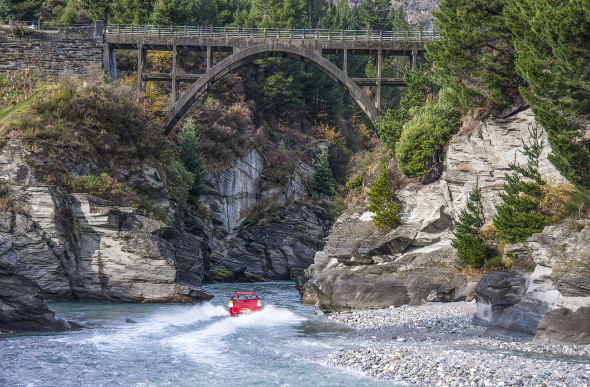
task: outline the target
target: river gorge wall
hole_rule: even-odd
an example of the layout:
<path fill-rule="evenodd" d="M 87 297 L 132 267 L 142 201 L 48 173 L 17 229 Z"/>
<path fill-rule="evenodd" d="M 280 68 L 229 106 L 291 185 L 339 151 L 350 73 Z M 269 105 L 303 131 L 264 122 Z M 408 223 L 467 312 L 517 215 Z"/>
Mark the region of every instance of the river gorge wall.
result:
<path fill-rule="evenodd" d="M 210 174 L 208 178 L 209 191 L 202 197 L 202 205 L 209 211 L 208 218 L 188 211 L 181 215 L 157 169 L 146 165 L 121 171 L 119 178 L 153 200 L 156 205 L 167 208 L 168 220 L 164 222 L 150 218 L 146 213 L 131 207 L 121 207 L 89 194 L 69 194 L 35 174 L 35 164 L 44 158 L 26 149 L 18 139 L 10 139 L 0 150 L 0 181 L 5 195 L 18 204 L 18 211 L 0 213 L 0 266 L 4 282 L 36 290 L 34 299 L 23 293 L 20 300 L 14 296 L 17 292 L 3 292 L 0 296 L 2 310 L 20 311 L 27 315 L 33 300 L 41 306 L 46 301 L 187 302 L 206 300 L 212 297 L 201 287 L 205 281 L 259 281 L 293 279 L 312 263 L 315 253 L 323 248 L 322 236 L 328 233 L 331 223 L 330 215 L 323 207 L 298 200 L 307 195 L 301 171 L 314 171 L 311 166 L 300 164 L 288 180 L 287 190 L 268 184 L 263 173 L 266 164 L 259 152 L 253 149 L 223 172 Z M 44 327 L 69 329 L 67 323 L 51 319 L 50 312 L 44 305 L 31 320 L 42 321 L 37 324 L 22 324 L 26 328 Z M 82 175 L 95 172 L 95 166 L 82 160 L 68 164 L 68 171 Z M 14 328 L 20 312 L 0 315 L 0 325 Z M 252 222 L 252 208 L 264 198 L 270 198 L 271 208 L 261 207 Z"/>
<path fill-rule="evenodd" d="M 543 234 L 536 234 L 520 249 L 508 246 L 507 251 L 529 254 L 521 259 L 529 264 L 516 263 L 512 272 L 487 272 L 481 281 L 481 274 L 463 270 L 454 248 L 450 246 L 454 219 L 465 206 L 469 194 L 477 183 L 482 190 L 482 199 L 487 224 L 491 223 L 509 168 L 511 162 L 526 164 L 526 159 L 519 151 L 530 137 L 529 130 L 536 124 L 531 110 L 527 109 L 508 116 L 483 122 L 473 118 L 465 120 L 463 127 L 446 148 L 442 174 L 439 180 L 424 186 L 413 182 L 396 195 L 401 205 L 402 224 L 387 234 L 376 230 L 371 220 L 372 214 L 366 210 L 367 201 L 348 210 L 336 220 L 323 250 L 317 253 L 300 286 L 303 302 L 327 309 L 376 308 L 442 301 L 472 300 L 477 296 L 478 312 L 475 323 L 489 326 L 487 335 L 502 334 L 511 338 L 526 337 L 549 342 L 587 342 L 589 326 L 586 319 L 589 302 L 586 243 L 590 243 L 586 222 L 547 227 Z M 539 168 L 543 176 L 554 184 L 565 183 L 564 179 L 547 159 L 550 149 L 544 137 L 545 145 Z M 561 323 L 570 318 L 568 325 Z"/>

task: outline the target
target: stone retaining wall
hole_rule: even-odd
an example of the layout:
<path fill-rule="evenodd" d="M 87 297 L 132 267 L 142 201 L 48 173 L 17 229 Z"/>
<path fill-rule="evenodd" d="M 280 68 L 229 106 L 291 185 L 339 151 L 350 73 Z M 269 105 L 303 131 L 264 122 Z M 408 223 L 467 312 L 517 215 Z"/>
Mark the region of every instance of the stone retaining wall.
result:
<path fill-rule="evenodd" d="M 92 65 L 102 66 L 103 45 L 102 40 L 102 26 L 93 26 L 85 28 L 70 28 L 54 31 L 40 32 L 24 28 L 18 29 L 0 28 L 0 72 L 24 70 L 40 73 L 45 77 L 56 77 L 67 69 L 77 75 L 85 75 L 88 67 Z"/>

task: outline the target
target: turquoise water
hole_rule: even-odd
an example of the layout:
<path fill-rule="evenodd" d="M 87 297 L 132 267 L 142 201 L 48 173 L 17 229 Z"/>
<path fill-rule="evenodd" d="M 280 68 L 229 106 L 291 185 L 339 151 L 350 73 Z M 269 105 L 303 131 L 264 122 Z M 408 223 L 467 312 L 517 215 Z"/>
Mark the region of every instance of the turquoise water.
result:
<path fill-rule="evenodd" d="M 385 385 L 367 378 L 360 374 L 322 366 L 316 363 L 328 354 L 352 343 L 344 327 L 329 322 L 313 313 L 317 308 L 303 305 L 292 281 L 254 284 L 214 284 L 206 288 L 216 296 L 209 303 L 186 305 L 95 303 L 51 303 L 51 307 L 60 318 L 95 323 L 100 327 L 65 333 L 32 333 L 0 336 L 0 386 L 362 386 Z M 230 296 L 236 291 L 255 291 L 259 296 L 263 307 L 262 312 L 230 318 L 227 305 Z M 137 323 L 126 323 L 126 319 L 132 319 Z"/>

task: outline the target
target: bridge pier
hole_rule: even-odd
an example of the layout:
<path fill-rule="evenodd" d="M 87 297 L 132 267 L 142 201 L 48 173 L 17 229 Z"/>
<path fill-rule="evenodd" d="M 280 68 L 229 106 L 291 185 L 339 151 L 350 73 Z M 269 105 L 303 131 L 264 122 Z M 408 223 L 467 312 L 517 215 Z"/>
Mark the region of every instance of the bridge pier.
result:
<path fill-rule="evenodd" d="M 146 90 L 146 83 L 143 78 L 143 74 L 146 69 L 147 50 L 142 44 L 138 44 L 138 52 L 137 65 L 138 89 L 143 92 L 147 91 Z"/>
<path fill-rule="evenodd" d="M 103 67 L 105 70 L 109 79 L 112 81 L 117 81 L 117 70 L 116 65 L 115 52 L 110 44 L 104 43 L 103 46 L 103 57 L 102 59 L 103 63 Z"/>
<path fill-rule="evenodd" d="M 410 59 L 411 69 L 413 70 L 417 70 L 417 58 L 418 54 L 417 50 L 412 50 L 412 52 L 409 59 Z"/>
<path fill-rule="evenodd" d="M 343 52 L 343 71 L 346 76 L 348 76 L 347 66 L 348 58 L 348 49 L 344 49 Z"/>
<path fill-rule="evenodd" d="M 209 45 L 207 46 L 206 57 L 206 71 L 209 71 L 213 66 L 213 51 L 211 46 Z"/>
<path fill-rule="evenodd" d="M 172 91 L 171 100 L 173 106 L 178 99 L 179 87 L 178 76 L 178 56 L 177 45 L 175 44 L 173 45 L 172 62 L 172 70 L 171 68 L 172 76 Z"/>
<path fill-rule="evenodd" d="M 376 87 L 375 94 L 375 106 L 378 112 L 381 110 L 381 98 L 382 76 L 382 59 L 383 55 L 382 50 L 378 50 L 377 61 Z"/>

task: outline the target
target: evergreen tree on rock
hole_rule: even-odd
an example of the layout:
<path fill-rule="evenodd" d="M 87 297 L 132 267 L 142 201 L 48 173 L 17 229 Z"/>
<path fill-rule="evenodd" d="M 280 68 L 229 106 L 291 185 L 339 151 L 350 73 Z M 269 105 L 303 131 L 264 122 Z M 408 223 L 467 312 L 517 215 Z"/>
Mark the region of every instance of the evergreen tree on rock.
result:
<path fill-rule="evenodd" d="M 202 152 L 202 147 L 200 137 L 196 130 L 196 126 L 192 121 L 188 121 L 183 127 L 182 130 L 178 135 L 178 140 L 179 144 L 177 150 L 181 161 L 185 167 L 193 176 L 193 182 L 190 191 L 190 195 L 191 199 L 198 199 L 200 195 L 206 192 L 206 187 L 205 183 L 208 171 Z"/>
<path fill-rule="evenodd" d="M 545 184 L 538 170 L 539 158 L 543 148 L 543 142 L 539 141 L 540 135 L 537 125 L 530 130 L 531 140 L 527 143 L 523 142 L 523 153 L 528 159 L 526 168 L 511 162 L 509 166 L 513 173 L 505 176 L 508 184 L 504 184 L 504 193 L 499 194 L 504 204 L 496 205 L 497 214 L 494 216 L 493 223 L 500 236 L 506 241 L 512 243 L 525 241 L 534 233 L 542 232 L 544 226 L 548 224 L 548 217 L 537 212 L 542 196 L 541 186 Z"/>
<path fill-rule="evenodd" d="M 514 65 L 515 52 L 512 43 L 512 33 L 506 25 L 504 10 L 507 0 L 440 0 L 438 11 L 433 12 L 436 28 L 440 33 L 440 39 L 427 45 L 427 59 L 433 63 L 435 72 L 441 80 L 443 86 L 451 87 L 455 92 L 458 106 L 465 108 L 480 107 L 487 103 L 495 105 L 504 105 L 510 103 L 517 94 L 518 87 L 522 80 L 515 72 Z"/>
<path fill-rule="evenodd" d="M 530 105 L 537 120 L 547 132 L 552 151 L 549 159 L 558 170 L 577 188 L 590 193 L 590 137 L 586 134 L 590 116 L 590 2 L 577 0 L 508 0 L 509 6 L 506 10 L 508 25 L 515 36 L 514 44 L 517 49 L 516 70 L 529 85 L 520 89 L 522 95 Z"/>
<path fill-rule="evenodd" d="M 313 182 L 312 184 L 313 188 L 316 192 L 325 194 L 331 197 L 334 193 L 333 189 L 332 174 L 329 164 L 328 156 L 329 156 L 328 152 L 325 149 L 318 157 L 313 176 Z"/>
<path fill-rule="evenodd" d="M 478 187 L 478 181 L 470 194 L 467 203 L 466 208 L 461 211 L 458 218 L 454 220 L 454 237 L 450 244 L 457 249 L 458 256 L 463 263 L 472 267 L 481 267 L 490 255 L 489 247 L 487 245 L 481 235 L 481 230 L 485 222 L 485 218 L 481 196 L 481 188 Z"/>
<path fill-rule="evenodd" d="M 395 200 L 387 167 L 383 166 L 381 173 L 375 182 L 373 182 L 372 187 L 368 195 L 371 203 L 367 208 L 367 210 L 375 213 L 372 219 L 376 228 L 380 230 L 389 229 L 397 226 L 400 222 L 400 206 Z"/>

